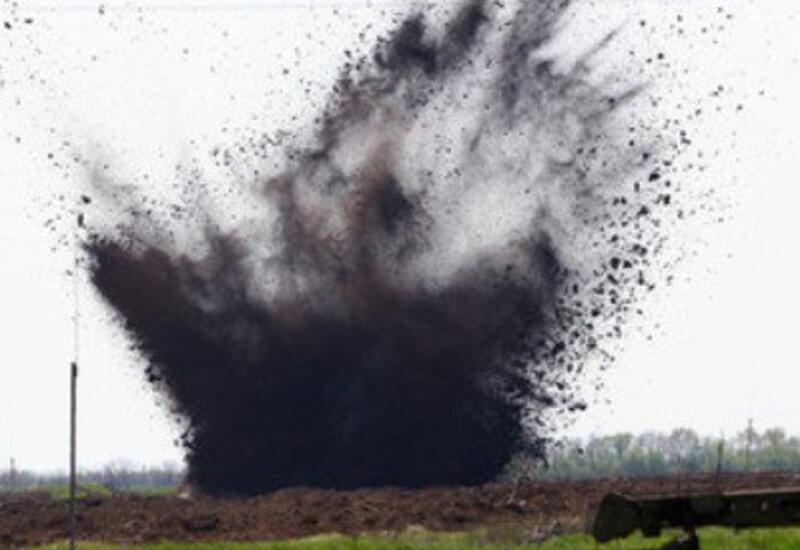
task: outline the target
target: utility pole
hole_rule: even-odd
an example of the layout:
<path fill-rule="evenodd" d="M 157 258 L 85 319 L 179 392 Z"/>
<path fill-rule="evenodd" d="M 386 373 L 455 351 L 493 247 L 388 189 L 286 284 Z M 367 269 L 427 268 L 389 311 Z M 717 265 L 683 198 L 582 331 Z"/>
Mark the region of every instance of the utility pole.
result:
<path fill-rule="evenodd" d="M 74 314 L 73 319 L 73 348 L 74 357 L 70 365 L 70 445 L 69 516 L 69 550 L 75 550 L 77 530 L 76 495 L 77 437 L 77 385 L 78 373 L 80 304 L 79 297 L 79 271 L 80 265 L 78 231 L 83 226 L 84 218 L 82 213 L 78 213 L 75 227 L 73 231 L 74 261 L 72 277 L 73 281 Z"/>
<path fill-rule="evenodd" d="M 716 476 L 716 485 L 719 486 L 722 473 L 723 465 L 724 443 L 724 439 L 720 439 L 717 446 L 717 453 Z"/>
<path fill-rule="evenodd" d="M 16 491 L 16 466 L 15 459 L 11 456 L 9 466 L 9 476 L 8 480 L 9 484 L 9 489 L 12 493 Z"/>
<path fill-rule="evenodd" d="M 77 384 L 78 368 L 76 362 L 72 362 L 70 368 L 70 475 L 69 498 L 69 549 L 74 550 L 77 528 L 76 505 L 76 465 L 77 405 Z"/>
<path fill-rule="evenodd" d="M 748 425 L 746 433 L 745 465 L 745 469 L 748 473 L 751 469 L 751 449 L 753 441 L 753 421 L 751 417 L 748 421 Z"/>

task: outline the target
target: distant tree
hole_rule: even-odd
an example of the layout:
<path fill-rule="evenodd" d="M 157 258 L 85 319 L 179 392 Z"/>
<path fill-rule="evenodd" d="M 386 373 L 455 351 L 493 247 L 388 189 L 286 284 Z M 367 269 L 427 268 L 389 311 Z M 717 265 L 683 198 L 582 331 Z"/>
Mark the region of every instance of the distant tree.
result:
<path fill-rule="evenodd" d="M 726 440 L 715 437 L 702 437 L 690 429 L 681 428 L 668 433 L 647 432 L 636 435 L 625 433 L 554 442 L 549 448 L 547 468 L 542 462 L 515 462 L 517 472 L 525 471 L 526 477 L 570 479 L 615 475 L 639 476 L 705 472 L 715 473 L 719 464 L 724 472 L 751 470 L 800 470 L 800 437 L 789 437 L 783 429 L 772 428 L 760 433 L 750 424 L 747 429 Z M 512 479 L 514 468 L 509 468 L 505 474 Z M 724 456 L 720 456 L 720 444 L 724 449 Z"/>
<path fill-rule="evenodd" d="M 613 436 L 613 445 L 616 452 L 617 458 L 620 464 L 622 464 L 626 453 L 629 449 L 633 441 L 633 435 L 629 433 L 624 433 Z"/>

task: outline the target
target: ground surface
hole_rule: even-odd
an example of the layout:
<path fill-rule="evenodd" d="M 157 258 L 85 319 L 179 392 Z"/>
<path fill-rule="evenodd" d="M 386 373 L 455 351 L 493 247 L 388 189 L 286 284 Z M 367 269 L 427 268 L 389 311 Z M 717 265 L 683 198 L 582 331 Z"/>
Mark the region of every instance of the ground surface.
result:
<path fill-rule="evenodd" d="M 243 500 L 132 495 L 84 498 L 79 503 L 80 539 L 120 543 L 141 543 L 159 541 L 250 541 L 293 538 L 328 533 L 346 534 L 404 532 L 410 527 L 436 531 L 466 531 L 491 526 L 494 533 L 503 533 L 497 526 L 507 526 L 507 535 L 517 542 L 535 541 L 559 534 L 583 532 L 591 522 L 596 506 L 605 494 L 612 491 L 630 494 L 669 494 L 731 489 L 800 486 L 800 475 L 782 474 L 740 474 L 723 476 L 718 482 L 713 476 L 598 480 L 574 482 L 538 482 L 517 485 L 495 484 L 472 488 L 433 488 L 421 490 L 377 489 L 342 492 L 305 489 L 285 490 L 261 497 Z M 68 505 L 47 495 L 17 495 L 0 504 L 0 548 L 25 547 L 56 542 L 67 537 Z"/>
<path fill-rule="evenodd" d="M 466 548 L 485 550 L 597 550 L 598 546 L 586 535 L 568 535 L 552 538 L 542 543 L 520 543 L 512 540 L 500 541 L 488 537 L 486 532 L 476 533 L 433 533 L 417 530 L 392 535 L 347 537 L 342 535 L 325 535 L 291 540 L 250 543 L 242 542 L 144 543 L 134 546 L 80 542 L 77 550 L 462 550 Z M 766 529 L 735 532 L 726 529 L 709 528 L 700 530 L 699 534 L 703 550 L 796 550 L 800 544 L 800 529 Z M 658 539 L 645 539 L 635 536 L 603 546 L 602 550 L 660 550 L 675 534 L 666 534 Z M 68 550 L 65 541 L 35 548 L 37 550 Z"/>

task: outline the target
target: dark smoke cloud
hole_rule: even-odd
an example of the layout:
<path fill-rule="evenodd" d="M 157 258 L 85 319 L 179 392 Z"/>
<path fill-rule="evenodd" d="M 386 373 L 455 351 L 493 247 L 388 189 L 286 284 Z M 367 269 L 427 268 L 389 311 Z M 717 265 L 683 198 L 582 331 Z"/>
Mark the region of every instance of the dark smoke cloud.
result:
<path fill-rule="evenodd" d="M 366 57 L 345 67 L 309 143 L 287 147 L 285 170 L 256 181 L 257 190 L 241 210 L 259 213 L 237 227 L 226 227 L 213 208 L 185 204 L 193 221 L 166 231 L 127 194 L 98 184 L 95 195 L 128 211 L 115 228 L 97 228 L 87 247 L 93 262 L 92 279 L 100 294 L 118 313 L 149 364 L 148 377 L 189 424 L 186 440 L 190 481 L 212 493 L 254 493 L 297 485 L 343 488 L 382 485 L 477 484 L 494 478 L 514 453 L 524 448 L 539 448 L 548 413 L 586 407 L 572 385 L 603 337 L 627 313 L 636 285 L 645 286 L 648 243 L 659 235 L 641 221 L 650 214 L 624 196 L 632 174 L 643 168 L 641 150 L 620 145 L 618 111 L 637 95 L 634 87 L 597 84 L 588 66 L 600 47 L 567 64 L 546 53 L 567 10 L 563 2 L 524 2 L 517 9 L 471 0 L 445 18 L 411 15 Z"/>

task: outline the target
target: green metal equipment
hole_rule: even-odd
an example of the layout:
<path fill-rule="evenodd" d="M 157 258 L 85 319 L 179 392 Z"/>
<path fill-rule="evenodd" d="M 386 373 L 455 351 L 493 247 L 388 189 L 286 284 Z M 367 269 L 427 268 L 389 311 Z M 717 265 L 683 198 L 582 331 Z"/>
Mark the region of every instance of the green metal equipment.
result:
<path fill-rule="evenodd" d="M 757 490 L 663 496 L 626 496 L 612 493 L 605 496 L 599 508 L 593 528 L 593 537 L 600 543 L 626 537 L 638 530 L 646 537 L 657 537 L 664 528 L 678 528 L 684 531 L 682 540 L 671 543 L 667 548 L 695 549 L 700 547 L 695 531 L 698 527 L 714 525 L 731 527 L 735 529 L 800 525 L 800 487 L 772 490 Z"/>

